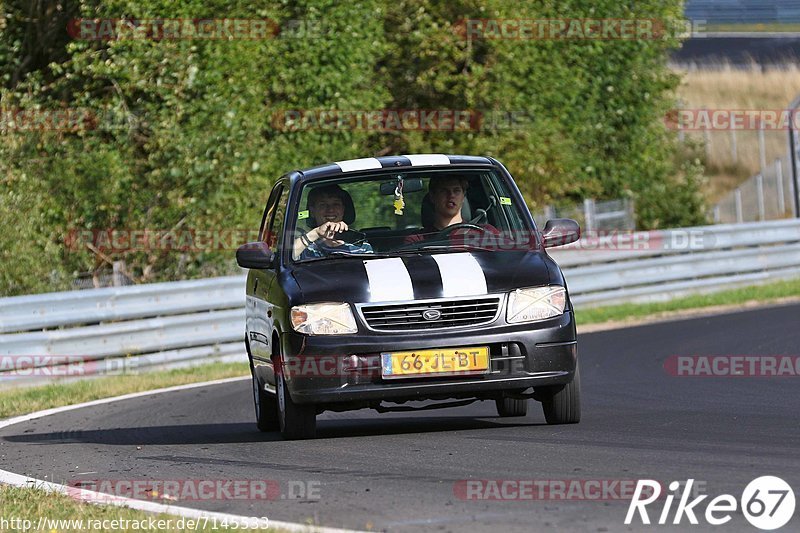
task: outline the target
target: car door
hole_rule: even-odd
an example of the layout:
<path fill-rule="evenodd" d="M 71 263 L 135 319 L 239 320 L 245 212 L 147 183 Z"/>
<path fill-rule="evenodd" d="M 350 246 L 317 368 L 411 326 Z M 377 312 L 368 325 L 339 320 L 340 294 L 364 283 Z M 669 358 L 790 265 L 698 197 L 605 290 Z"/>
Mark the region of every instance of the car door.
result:
<path fill-rule="evenodd" d="M 259 239 L 270 247 L 276 257 L 273 268 L 265 269 L 250 269 L 247 281 L 247 310 L 248 336 L 254 366 L 258 368 L 259 374 L 266 383 L 274 383 L 272 363 L 270 359 L 272 352 L 272 336 L 274 329 L 274 303 L 269 300 L 270 289 L 276 278 L 276 270 L 279 260 L 280 236 L 284 225 L 288 192 L 287 181 L 281 180 L 274 187 L 266 205 L 259 233 Z"/>

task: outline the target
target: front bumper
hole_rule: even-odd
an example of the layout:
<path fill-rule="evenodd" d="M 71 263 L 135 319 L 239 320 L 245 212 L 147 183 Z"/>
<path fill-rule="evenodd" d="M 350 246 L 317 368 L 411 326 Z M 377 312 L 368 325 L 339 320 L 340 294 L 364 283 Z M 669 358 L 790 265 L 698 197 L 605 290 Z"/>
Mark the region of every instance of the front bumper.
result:
<path fill-rule="evenodd" d="M 296 403 L 333 404 L 337 403 L 397 401 L 500 396 L 503 391 L 520 391 L 533 387 L 568 383 L 572 380 L 577 362 L 577 344 L 573 314 L 571 310 L 558 317 L 534 323 L 508 325 L 500 321 L 483 327 L 391 334 L 371 332 L 345 336 L 307 336 L 291 332 L 282 335 L 283 372 L 289 393 Z M 386 380 L 381 377 L 380 352 L 404 351 L 469 346 L 490 346 L 489 372 L 476 376 L 406 378 Z"/>

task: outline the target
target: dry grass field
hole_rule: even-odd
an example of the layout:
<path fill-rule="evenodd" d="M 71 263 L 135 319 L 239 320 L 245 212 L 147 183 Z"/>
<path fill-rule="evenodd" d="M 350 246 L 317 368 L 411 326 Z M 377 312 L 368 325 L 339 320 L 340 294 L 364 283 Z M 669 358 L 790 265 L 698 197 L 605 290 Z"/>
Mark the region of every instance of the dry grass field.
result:
<path fill-rule="evenodd" d="M 720 65 L 716 68 L 690 71 L 675 69 L 684 77 L 678 92 L 679 108 L 690 109 L 780 110 L 788 108 L 788 104 L 800 93 L 800 67 L 792 64 L 782 69 L 763 69 L 758 64 L 748 69 L 734 69 L 726 65 Z M 730 131 L 711 131 L 706 138 L 702 132 L 687 133 L 701 141 L 710 141 L 706 150 L 706 173 L 709 178 L 707 194 L 709 202 L 714 202 L 730 190 L 760 170 L 760 159 L 758 145 L 758 132 L 754 130 L 739 130 L 735 133 L 737 150 L 734 156 L 732 135 Z M 787 131 L 766 130 L 764 133 L 767 165 L 772 165 L 775 158 L 784 156 L 787 152 Z"/>

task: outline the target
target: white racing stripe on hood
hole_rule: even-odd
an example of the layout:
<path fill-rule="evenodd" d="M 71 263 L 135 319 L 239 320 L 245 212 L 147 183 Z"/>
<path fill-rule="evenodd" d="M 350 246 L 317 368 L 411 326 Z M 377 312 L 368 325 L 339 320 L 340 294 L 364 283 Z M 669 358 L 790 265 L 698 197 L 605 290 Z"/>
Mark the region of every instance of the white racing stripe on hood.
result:
<path fill-rule="evenodd" d="M 381 169 L 382 167 L 381 163 L 375 158 L 361 158 L 363 159 L 358 159 L 334 162 L 345 172 L 373 169 Z"/>
<path fill-rule="evenodd" d="M 363 261 L 368 276 L 370 297 L 370 302 L 413 300 L 415 295 L 409 273 L 401 258 L 386 258 Z"/>
<path fill-rule="evenodd" d="M 449 297 L 479 295 L 484 295 L 488 293 L 485 275 L 479 263 L 470 253 L 457 253 L 455 254 L 438 254 L 432 255 L 440 271 L 443 288 L 443 297 Z"/>

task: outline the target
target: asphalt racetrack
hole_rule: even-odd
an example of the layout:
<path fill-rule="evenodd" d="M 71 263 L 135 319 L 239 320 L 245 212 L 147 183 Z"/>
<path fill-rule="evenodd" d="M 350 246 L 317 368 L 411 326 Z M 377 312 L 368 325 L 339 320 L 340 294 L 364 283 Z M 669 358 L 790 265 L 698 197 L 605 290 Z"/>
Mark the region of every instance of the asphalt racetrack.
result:
<path fill-rule="evenodd" d="M 723 528 L 704 525 L 703 511 L 710 497 L 731 493 L 737 500 L 750 480 L 765 475 L 781 476 L 800 496 L 800 377 L 676 377 L 665 371 L 665 360 L 673 355 L 797 355 L 800 344 L 800 304 L 579 335 L 583 396 L 583 421 L 575 426 L 546 426 L 538 403 L 531 402 L 526 418 L 500 419 L 489 402 L 437 411 L 379 414 L 370 410 L 320 415 L 317 440 L 288 442 L 273 433 L 261 434 L 255 429 L 250 380 L 125 401 L 63 413 L 8 427 L 0 433 L 0 468 L 50 481 L 103 480 L 269 480 L 278 491 L 271 500 L 201 500 L 176 502 L 186 506 L 279 520 L 358 529 L 401 531 L 540 531 L 555 527 L 574 531 L 677 530 L 756 531 L 738 509 Z M 648 478 L 665 483 L 695 479 L 701 492 L 711 496 L 696 507 L 701 526 L 690 527 L 684 517 L 681 526 L 643 526 L 637 518 L 629 527 L 623 524 L 629 500 L 563 499 L 474 499 L 498 495 L 485 484 L 467 500 L 464 480 L 538 480 L 582 483 L 586 480 L 626 481 Z M 649 506 L 651 520 L 658 520 L 664 499 Z M 800 530 L 797 513 L 785 530 Z"/>

